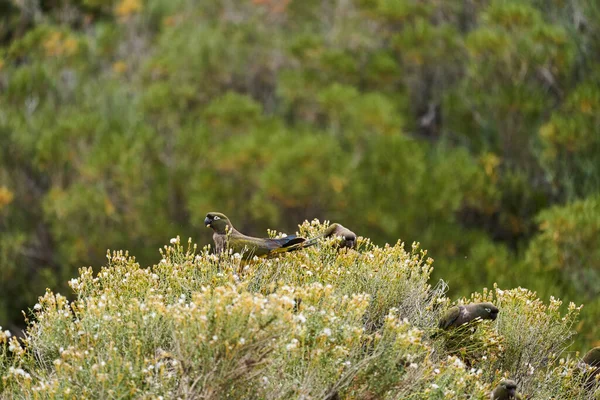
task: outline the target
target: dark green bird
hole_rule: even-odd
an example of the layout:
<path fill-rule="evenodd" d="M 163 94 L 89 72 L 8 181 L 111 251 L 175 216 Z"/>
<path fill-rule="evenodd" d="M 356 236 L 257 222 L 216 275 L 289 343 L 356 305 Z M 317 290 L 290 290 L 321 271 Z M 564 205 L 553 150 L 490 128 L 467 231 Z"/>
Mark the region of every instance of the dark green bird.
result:
<path fill-rule="evenodd" d="M 491 303 L 477 303 L 457 306 L 450 308 L 439 322 L 439 328 L 444 329 L 448 329 L 458 327 L 466 323 L 468 323 L 478 318 L 483 319 L 495 320 L 499 312 L 499 309 Z"/>
<path fill-rule="evenodd" d="M 501 381 L 499 385 L 494 389 L 491 395 L 491 400 L 518 400 L 522 399 L 521 395 L 517 391 L 517 387 L 516 382 L 512 380 L 507 379 Z"/>
<path fill-rule="evenodd" d="M 593 367 L 600 368 L 600 346 L 594 348 L 587 352 L 583 358 L 583 361 L 587 364 Z"/>
<path fill-rule="evenodd" d="M 588 372 L 589 374 L 587 377 L 585 384 L 586 388 L 591 389 L 594 385 L 596 381 L 596 377 L 600 374 L 600 347 L 595 347 L 590 350 L 584 355 L 583 360 L 584 363 L 593 368 Z"/>
<path fill-rule="evenodd" d="M 260 257 L 272 257 L 282 253 L 297 250 L 301 248 L 307 247 L 315 243 L 305 243 L 307 239 L 293 235 L 278 239 L 250 237 L 241 233 L 235 229 L 228 218 L 224 214 L 216 212 L 209 212 L 206 216 L 204 222 L 206 226 L 214 229 L 213 238 L 215 246 L 215 251 L 219 254 L 226 250 L 231 250 L 235 253 L 241 254 L 244 259 L 251 259 L 255 256 Z"/>

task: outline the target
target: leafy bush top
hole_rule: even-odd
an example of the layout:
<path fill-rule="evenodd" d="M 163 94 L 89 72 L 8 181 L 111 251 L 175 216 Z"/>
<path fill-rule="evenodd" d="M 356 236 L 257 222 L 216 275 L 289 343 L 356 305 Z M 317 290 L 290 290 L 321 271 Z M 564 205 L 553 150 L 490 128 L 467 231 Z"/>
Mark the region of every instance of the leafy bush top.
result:
<path fill-rule="evenodd" d="M 257 259 L 245 264 L 239 254 L 211 255 L 208 247 L 199 251 L 190 241 L 184 246 L 177 237 L 161 250 L 162 260 L 150 268 L 141 268 L 134 258 L 121 251 L 107 254 L 108 262 L 97 275 L 88 267 L 69 283 L 76 295 L 73 301 L 48 290 L 33 308 L 27 338 L 21 342 L 7 333 L 0 334 L 1 395 L 11 398 L 255 398 L 260 399 L 307 398 L 379 398 L 484 399 L 503 377 L 512 377 L 530 398 L 587 398 L 573 357 L 565 354 L 580 309 L 572 304 L 563 316 L 559 311 L 560 302 L 553 300 L 547 306 L 525 289 L 483 291 L 462 302 L 494 301 L 502 310 L 497 321 L 481 321 L 447 332 L 437 332 L 437 320 L 450 304 L 443 282 L 433 287 L 428 283 L 433 261 L 414 244 L 410 253 L 401 245 L 378 247 L 361 237 L 358 250 L 337 251 L 329 240 L 318 246 L 270 260 Z M 301 226 L 301 232 L 310 235 L 323 228 L 315 221 Z"/>

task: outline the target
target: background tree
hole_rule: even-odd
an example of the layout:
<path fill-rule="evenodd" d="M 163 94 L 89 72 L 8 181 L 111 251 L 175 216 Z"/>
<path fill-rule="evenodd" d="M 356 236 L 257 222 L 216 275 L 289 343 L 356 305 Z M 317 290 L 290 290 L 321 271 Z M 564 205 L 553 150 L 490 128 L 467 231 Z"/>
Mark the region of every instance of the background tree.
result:
<path fill-rule="evenodd" d="M 260 237 L 268 227 L 291 231 L 306 218 L 333 219 L 376 242 L 419 241 L 436 260 L 434 277 L 449 280 L 454 295 L 465 295 L 484 286 L 525 286 L 540 293 L 587 304 L 581 313 L 588 327 L 580 341 L 598 342 L 600 305 L 595 264 L 600 166 L 599 95 L 600 6 L 593 0 L 568 1 L 348 0 L 331 1 L 247 0 L 237 2 L 176 0 L 58 0 L 54 1 L 9 1 L 0 12 L 0 324 L 20 323 L 22 314 L 47 287 L 68 292 L 65 284 L 81 265 L 101 265 L 108 249 L 128 248 L 144 263 L 150 263 L 164 239 L 179 234 L 209 244 L 210 232 L 201 225 L 206 211 L 221 210 L 233 219 L 240 230 Z"/>

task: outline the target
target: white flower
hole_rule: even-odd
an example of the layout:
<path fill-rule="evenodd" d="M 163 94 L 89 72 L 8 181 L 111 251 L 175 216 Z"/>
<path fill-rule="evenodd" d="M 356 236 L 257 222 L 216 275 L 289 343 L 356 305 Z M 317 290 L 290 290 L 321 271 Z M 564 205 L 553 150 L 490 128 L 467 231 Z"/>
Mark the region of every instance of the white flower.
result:
<path fill-rule="evenodd" d="M 437 374 L 441 373 L 440 372 L 440 370 L 436 368 L 435 370 L 434 368 L 434 373 Z"/>
<path fill-rule="evenodd" d="M 418 364 L 416 363 L 411 363 L 409 366 L 409 367 L 414 369 L 418 369 Z"/>
<path fill-rule="evenodd" d="M 332 332 L 330 328 L 324 328 L 322 332 L 322 334 L 323 334 L 328 337 L 332 335 Z"/>
<path fill-rule="evenodd" d="M 434 383 L 430 385 L 432 386 L 431 387 L 434 389 L 438 389 L 439 387 L 440 386 Z"/>
<path fill-rule="evenodd" d="M 179 239 L 178 241 L 178 238 L 171 238 L 170 241 L 171 244 L 175 244 L 178 243 Z"/>
<path fill-rule="evenodd" d="M 305 323 L 306 321 L 306 317 L 302 314 L 300 314 L 296 316 L 296 319 L 302 323 Z"/>
<path fill-rule="evenodd" d="M 240 345 L 244 345 L 246 341 L 245 340 L 243 337 L 239 339 L 239 343 Z"/>
<path fill-rule="evenodd" d="M 214 335 L 212 338 L 213 341 L 217 341 L 218 340 L 218 336 Z"/>
<path fill-rule="evenodd" d="M 290 343 L 286 345 L 286 350 L 289 351 L 293 350 L 294 348 L 298 347 L 298 340 L 295 338 L 293 338 L 290 342 Z"/>

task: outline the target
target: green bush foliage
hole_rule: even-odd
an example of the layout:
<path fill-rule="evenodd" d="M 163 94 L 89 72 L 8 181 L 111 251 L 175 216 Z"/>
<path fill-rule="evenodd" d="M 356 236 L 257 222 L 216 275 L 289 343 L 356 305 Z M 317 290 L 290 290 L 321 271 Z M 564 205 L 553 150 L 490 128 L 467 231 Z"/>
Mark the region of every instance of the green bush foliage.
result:
<path fill-rule="evenodd" d="M 312 0 L 114 0 L 6 1 L 0 6 L 0 325 L 22 325 L 22 314 L 46 288 L 65 293 L 65 284 L 82 265 L 101 265 L 107 248 L 130 248 L 144 266 L 153 262 L 156 248 L 175 232 L 205 244 L 211 238 L 201 221 L 210 209 L 225 212 L 242 232 L 258 235 L 270 228 L 289 230 L 305 219 L 336 220 L 377 244 L 419 241 L 437 261 L 433 279 L 447 279 L 452 297 L 467 296 L 483 287 L 527 287 L 548 302 L 551 295 L 584 304 L 578 347 L 582 352 L 600 341 L 596 235 L 593 226 L 599 210 L 593 207 L 600 192 L 600 147 L 599 116 L 600 10 L 597 0 L 560 1 L 522 0 L 336 0 L 327 2 Z M 381 296 L 371 300 L 367 313 L 375 328 L 387 315 L 387 293 L 397 283 L 385 281 L 388 266 L 381 266 Z M 343 290 L 376 294 L 355 282 Z M 348 263 L 348 268 L 362 274 L 368 265 Z M 255 282 L 256 287 L 281 277 L 273 274 Z M 392 276 L 393 281 L 405 280 L 404 272 Z"/>
<path fill-rule="evenodd" d="M 558 398 L 589 399 L 593 392 L 583 390 L 583 376 L 576 363 L 576 355 L 566 353 L 579 312 L 573 303 L 563 315 L 556 299 L 546 305 L 527 289 L 483 291 L 462 302 L 493 300 L 502 310 L 497 321 L 481 321 L 436 335 L 438 317 L 451 304 L 442 286 L 430 287 L 431 262 L 415 243 L 410 253 L 399 245 L 379 247 L 362 238 L 360 251 L 335 249 L 328 240 L 321 245 L 271 260 L 258 259 L 245 263 L 237 253 L 219 257 L 175 238 L 161 250 L 161 262 L 145 269 L 125 251 L 108 252 L 108 263 L 96 274 L 89 268 L 80 268 L 79 276 L 68 281 L 75 294 L 74 301 L 48 290 L 32 308 L 26 339 L 19 341 L 6 332 L 0 334 L 0 396 L 14 398 L 261 398 L 345 398 L 486 399 L 494 386 L 505 376 L 517 378 L 522 392 L 532 399 Z M 306 222 L 300 229 L 305 232 L 319 230 L 323 225 Z M 448 345 L 450 340 L 464 344 L 459 352 Z"/>

